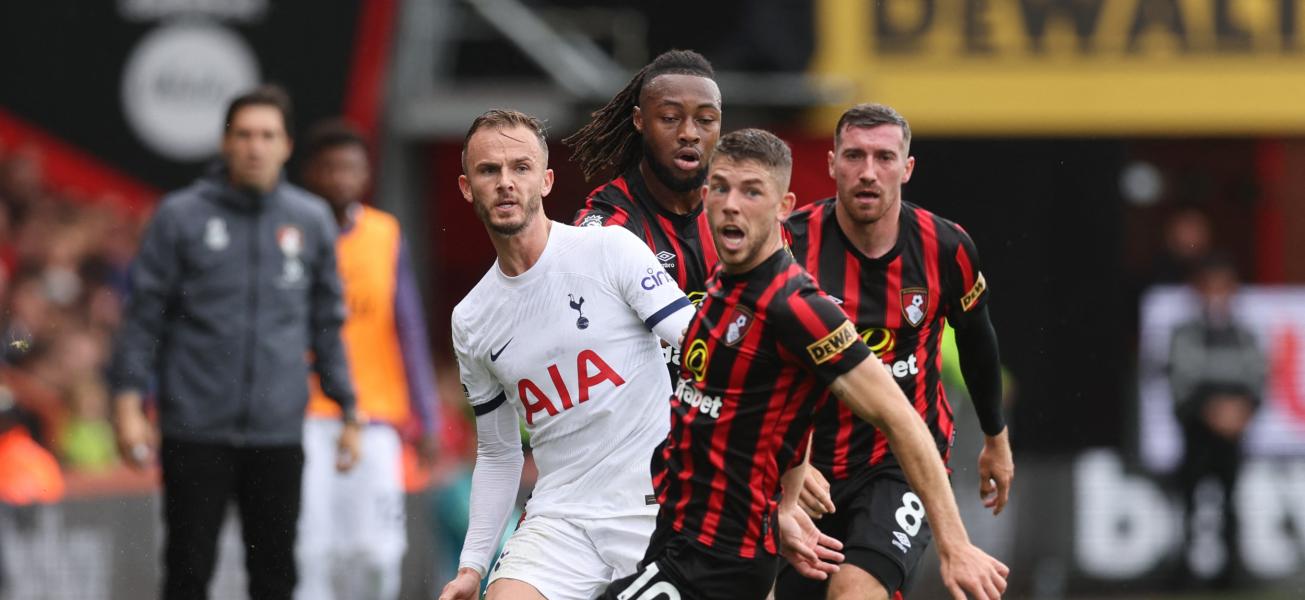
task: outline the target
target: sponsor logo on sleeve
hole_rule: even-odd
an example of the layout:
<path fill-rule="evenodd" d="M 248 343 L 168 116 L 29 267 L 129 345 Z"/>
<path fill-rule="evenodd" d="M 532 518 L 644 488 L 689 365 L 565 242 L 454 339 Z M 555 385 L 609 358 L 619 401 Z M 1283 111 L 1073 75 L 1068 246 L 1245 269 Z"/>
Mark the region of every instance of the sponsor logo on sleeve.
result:
<path fill-rule="evenodd" d="M 671 281 L 671 277 L 664 270 L 651 268 L 646 271 L 647 275 L 641 279 L 640 284 L 643 290 L 650 291 L 662 285 L 667 282 Z"/>
<path fill-rule="evenodd" d="M 963 296 L 961 300 L 961 306 L 964 311 L 968 311 L 973 308 L 986 289 L 986 280 L 981 272 L 970 291 Z"/>
<path fill-rule="evenodd" d="M 840 326 L 819 340 L 807 346 L 807 350 L 814 363 L 818 365 L 829 361 L 854 344 L 859 338 L 857 331 L 850 321 L 845 321 Z"/>

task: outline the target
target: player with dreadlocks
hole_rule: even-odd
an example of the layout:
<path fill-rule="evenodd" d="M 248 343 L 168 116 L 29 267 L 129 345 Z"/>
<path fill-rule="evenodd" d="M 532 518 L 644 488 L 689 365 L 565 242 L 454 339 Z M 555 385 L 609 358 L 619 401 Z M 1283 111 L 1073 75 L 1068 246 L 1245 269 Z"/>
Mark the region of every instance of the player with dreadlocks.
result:
<path fill-rule="evenodd" d="M 563 142 L 573 149 L 572 159 L 578 163 L 587 180 L 615 176 L 592 192 L 573 221 L 578 226 L 623 226 L 644 241 L 688 297 L 698 303 L 705 293 L 705 282 L 718 259 L 702 205 L 701 188 L 705 181 L 707 165 L 721 132 L 721 96 L 711 64 L 700 54 L 687 50 L 673 50 L 663 53 L 638 72 L 612 100 L 592 114 L 593 120 Z M 666 348 L 673 379 L 678 376 L 678 352 Z"/>

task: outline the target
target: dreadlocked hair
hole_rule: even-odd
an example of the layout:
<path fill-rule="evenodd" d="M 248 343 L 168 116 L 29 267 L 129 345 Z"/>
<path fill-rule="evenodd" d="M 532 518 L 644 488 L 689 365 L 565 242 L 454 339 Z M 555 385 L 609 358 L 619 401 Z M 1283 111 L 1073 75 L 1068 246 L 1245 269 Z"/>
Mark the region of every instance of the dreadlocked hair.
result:
<path fill-rule="evenodd" d="M 577 132 L 561 141 L 573 150 L 571 160 L 578 163 L 586 180 L 592 180 L 610 170 L 620 174 L 635 165 L 642 159 L 642 146 L 632 120 L 632 114 L 646 83 L 663 74 L 682 74 L 714 79 L 714 71 L 709 61 L 699 53 L 691 50 L 670 50 L 660 55 L 634 75 L 630 82 L 604 106 L 591 113 L 592 120 Z"/>

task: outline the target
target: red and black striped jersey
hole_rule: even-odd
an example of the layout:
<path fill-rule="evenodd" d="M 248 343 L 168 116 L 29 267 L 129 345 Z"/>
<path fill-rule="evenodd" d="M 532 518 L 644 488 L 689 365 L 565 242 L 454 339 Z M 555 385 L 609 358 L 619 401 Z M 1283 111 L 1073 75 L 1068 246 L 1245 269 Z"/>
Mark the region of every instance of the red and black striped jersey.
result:
<path fill-rule="evenodd" d="M 793 255 L 815 277 L 823 291 L 838 299 L 844 312 L 852 318 L 862 339 L 873 350 L 927 424 L 945 463 L 953 443 L 953 414 L 942 387 L 940 346 L 946 319 L 982 306 L 988 297 L 973 241 L 960 226 L 903 200 L 897 242 L 883 257 L 867 258 L 847 239 L 835 216 L 836 199 L 828 197 L 793 213 L 787 221 L 787 234 Z M 882 432 L 858 418 L 842 404 L 829 405 L 816 416 L 811 462 L 833 481 L 898 465 Z"/>
<path fill-rule="evenodd" d="M 872 355 L 846 317 L 786 251 L 780 250 L 747 274 L 731 275 L 718 270 L 709 283 L 707 294 L 685 336 L 683 368 L 671 403 L 671 432 L 653 457 L 653 481 L 660 505 L 659 526 L 667 526 L 703 545 L 732 556 L 754 559 L 759 551 L 775 554 L 774 536 L 768 533 L 778 498 L 782 473 L 802 460 L 814 410 L 830 395 L 826 385 Z"/>
<path fill-rule="evenodd" d="M 673 213 L 660 206 L 652 196 L 638 168 L 634 167 L 615 179 L 593 190 L 575 216 L 574 226 L 622 226 L 633 233 L 647 244 L 689 299 L 696 303 L 700 301 L 706 289 L 706 282 L 718 260 L 706 216 L 701 205 L 695 211 L 682 215 Z"/>

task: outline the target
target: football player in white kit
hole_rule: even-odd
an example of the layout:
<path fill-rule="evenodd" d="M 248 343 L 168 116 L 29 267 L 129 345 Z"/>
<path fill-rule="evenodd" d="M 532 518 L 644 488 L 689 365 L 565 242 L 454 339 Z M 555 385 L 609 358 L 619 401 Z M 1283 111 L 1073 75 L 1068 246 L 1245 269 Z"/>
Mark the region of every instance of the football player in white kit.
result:
<path fill-rule="evenodd" d="M 645 244 L 622 228 L 577 228 L 548 220 L 539 209 L 553 182 L 541 123 L 516 111 L 492 110 L 475 119 L 464 142 L 461 190 L 484 223 L 499 256 L 495 264 L 452 312 L 453 340 L 465 391 L 476 415 L 478 448 L 472 483 L 470 523 L 456 578 L 445 587 L 440 599 L 475 599 L 516 498 L 523 461 L 518 423 L 524 418 L 539 473 L 523 522 L 506 544 L 489 581 L 488 598 L 590 599 L 612 580 L 633 573 L 647 546 L 657 510 L 651 482 L 650 461 L 654 448 L 667 437 L 670 420 L 670 394 L 659 339 L 676 344 L 694 309 Z"/>

